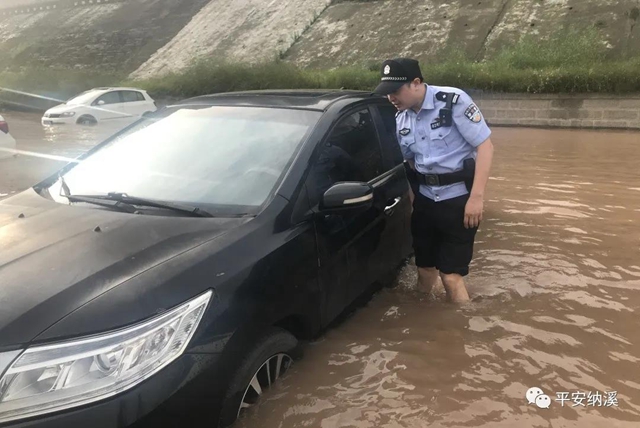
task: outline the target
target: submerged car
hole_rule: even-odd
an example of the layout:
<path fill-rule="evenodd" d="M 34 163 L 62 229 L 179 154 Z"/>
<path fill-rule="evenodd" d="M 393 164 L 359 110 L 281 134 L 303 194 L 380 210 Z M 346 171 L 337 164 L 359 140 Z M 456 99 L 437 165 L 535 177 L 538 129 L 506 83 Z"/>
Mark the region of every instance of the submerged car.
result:
<path fill-rule="evenodd" d="M 118 120 L 134 122 L 143 116 L 158 111 L 155 102 L 146 91 L 134 88 L 97 88 L 82 93 L 63 104 L 54 107 L 46 111 L 41 120 L 43 126 L 67 124 L 74 124 L 92 126 L 102 122 Z"/>
<path fill-rule="evenodd" d="M 373 284 L 387 281 L 411 254 L 409 187 L 395 133 L 395 108 L 384 98 L 365 92 L 258 91 L 199 97 L 166 107 L 122 130 L 32 188 L 0 202 L 0 424 L 16 427 L 91 427 L 162 426 L 175 418 L 178 427 L 195 421 L 214 427 L 229 426 L 283 375 L 300 354 L 300 341 L 316 337 Z"/>
<path fill-rule="evenodd" d="M 15 139 L 11 136 L 8 123 L 0 114 L 0 159 L 8 158 L 14 156 L 16 148 L 16 143 Z"/>

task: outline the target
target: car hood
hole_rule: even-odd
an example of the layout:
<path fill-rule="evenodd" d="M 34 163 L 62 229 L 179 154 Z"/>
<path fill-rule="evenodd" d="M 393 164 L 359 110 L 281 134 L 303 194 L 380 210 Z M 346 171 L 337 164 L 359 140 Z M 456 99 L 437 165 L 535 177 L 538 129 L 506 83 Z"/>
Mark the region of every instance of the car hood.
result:
<path fill-rule="evenodd" d="M 86 106 L 80 105 L 74 105 L 60 104 L 49 109 L 44 113 L 47 114 L 60 114 L 69 111 L 77 110 L 78 109 Z"/>
<path fill-rule="evenodd" d="M 0 202 L 0 308 L 0 345 L 15 345 L 27 343 L 53 324 L 76 309 L 127 280 L 179 254 L 217 237 L 249 220 L 135 215 L 88 207 L 62 205 L 41 197 L 31 189 Z"/>

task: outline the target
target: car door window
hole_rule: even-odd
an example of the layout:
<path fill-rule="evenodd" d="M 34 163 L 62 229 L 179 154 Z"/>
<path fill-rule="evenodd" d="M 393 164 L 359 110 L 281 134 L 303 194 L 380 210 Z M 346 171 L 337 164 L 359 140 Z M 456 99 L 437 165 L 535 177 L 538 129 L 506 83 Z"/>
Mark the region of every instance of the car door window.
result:
<path fill-rule="evenodd" d="M 314 205 L 318 202 L 326 190 L 337 182 L 352 181 L 367 182 L 374 179 L 383 173 L 383 163 L 376 129 L 373 123 L 372 117 L 368 109 L 363 109 L 342 118 L 333 129 L 322 147 L 311 172 L 309 193 Z"/>
<path fill-rule="evenodd" d="M 104 101 L 105 105 L 122 103 L 121 102 L 120 93 L 116 91 L 112 92 L 110 92 L 103 95 L 98 98 L 94 104 L 97 105 L 101 102 L 99 101 Z"/>
<path fill-rule="evenodd" d="M 124 103 L 137 102 L 141 100 L 138 97 L 139 92 L 131 91 L 122 91 L 123 101 Z"/>
<path fill-rule="evenodd" d="M 146 100 L 143 94 L 139 92 L 135 92 L 137 100 L 138 101 L 146 101 Z"/>
<path fill-rule="evenodd" d="M 396 127 L 396 114 L 398 110 L 393 105 L 389 104 L 387 105 L 380 105 L 376 106 L 380 116 L 381 127 L 380 132 L 383 152 L 386 159 L 391 159 L 392 163 L 390 168 L 403 162 L 403 157 L 397 140 Z"/>

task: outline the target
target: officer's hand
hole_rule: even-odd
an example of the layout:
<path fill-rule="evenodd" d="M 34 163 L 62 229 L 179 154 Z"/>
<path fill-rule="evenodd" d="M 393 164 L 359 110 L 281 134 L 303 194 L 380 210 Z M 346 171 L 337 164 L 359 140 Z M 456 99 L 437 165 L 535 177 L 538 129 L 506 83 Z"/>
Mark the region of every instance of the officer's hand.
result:
<path fill-rule="evenodd" d="M 466 229 L 478 227 L 482 219 L 483 209 L 483 201 L 482 197 L 476 196 L 470 196 L 465 207 L 464 225 Z"/>

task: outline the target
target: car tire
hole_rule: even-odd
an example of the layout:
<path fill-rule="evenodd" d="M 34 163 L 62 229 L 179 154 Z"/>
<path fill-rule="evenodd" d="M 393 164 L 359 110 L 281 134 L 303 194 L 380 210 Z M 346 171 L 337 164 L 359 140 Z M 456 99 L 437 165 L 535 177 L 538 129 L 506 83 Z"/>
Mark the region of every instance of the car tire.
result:
<path fill-rule="evenodd" d="M 267 333 L 260 338 L 242 361 L 233 375 L 223 396 L 220 412 L 220 416 L 217 428 L 227 428 L 235 422 L 243 409 L 256 403 L 260 396 L 270 385 L 290 368 L 292 362 L 301 356 L 297 339 L 290 333 L 282 328 L 269 328 Z M 257 390 L 253 385 L 257 386 L 261 391 Z"/>
<path fill-rule="evenodd" d="M 97 120 L 92 116 L 88 115 L 84 115 L 79 118 L 76 123 L 79 125 L 86 126 L 93 126 L 97 124 Z"/>

